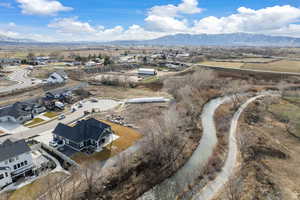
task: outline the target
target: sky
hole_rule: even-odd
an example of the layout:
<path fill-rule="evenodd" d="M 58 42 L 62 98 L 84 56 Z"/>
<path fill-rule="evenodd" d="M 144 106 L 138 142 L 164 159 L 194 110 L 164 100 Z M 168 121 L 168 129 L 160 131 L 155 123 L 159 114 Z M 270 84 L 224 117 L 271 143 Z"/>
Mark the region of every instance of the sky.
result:
<path fill-rule="evenodd" d="M 182 33 L 193 34 L 210 34 L 233 33 L 239 32 L 261 34 L 300 37 L 300 0 L 108 0 L 0 0 L 0 35 L 16 38 L 25 38 L 48 42 L 59 41 L 101 41 L 124 40 L 139 40 L 152 39 L 167 35 Z"/>

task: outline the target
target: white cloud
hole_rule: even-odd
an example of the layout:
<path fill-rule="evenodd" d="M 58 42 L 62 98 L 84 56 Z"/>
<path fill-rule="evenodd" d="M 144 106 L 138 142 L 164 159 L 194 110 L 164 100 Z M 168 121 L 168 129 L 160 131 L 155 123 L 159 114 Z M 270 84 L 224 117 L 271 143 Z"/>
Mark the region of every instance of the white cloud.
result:
<path fill-rule="evenodd" d="M 182 14 L 194 14 L 199 13 L 203 10 L 200 8 L 198 8 L 198 1 L 196 0 L 183 0 L 182 3 L 176 6 L 171 4 L 167 5 L 159 6 L 155 6 L 153 7 L 149 10 L 147 18 L 145 20 L 149 28 L 153 30 L 167 32 L 171 31 L 174 32 L 186 31 L 187 27 L 187 21 L 180 16 Z"/>
<path fill-rule="evenodd" d="M 195 22 L 193 29 L 194 33 L 226 33 L 243 32 L 254 33 L 275 32 L 282 28 L 287 27 L 291 25 L 291 23 L 296 23 L 300 21 L 300 9 L 287 5 L 285 6 L 279 6 L 269 7 L 261 9 L 255 10 L 249 8 L 241 7 L 237 9 L 237 13 L 229 16 L 218 18 L 213 16 L 207 17 Z"/>
<path fill-rule="evenodd" d="M 4 3 L 0 3 L 0 7 L 9 8 L 13 8 L 13 6 L 9 3 L 8 3 L 2 2 Z"/>
<path fill-rule="evenodd" d="M 6 36 L 7 37 L 16 38 L 20 36 L 20 34 L 16 32 L 7 30 L 1 30 L 0 28 L 0 35 Z"/>
<path fill-rule="evenodd" d="M 74 18 L 67 18 L 57 19 L 53 22 L 48 25 L 48 27 L 57 29 L 59 32 L 64 33 L 69 33 L 73 34 L 82 33 L 91 33 L 96 32 L 96 29 L 91 26 L 88 22 L 83 22 L 76 20 L 79 18 L 75 17 L 72 17 Z"/>
<path fill-rule="evenodd" d="M 74 8 L 63 6 L 59 1 L 53 0 L 15 0 L 21 5 L 19 6 L 22 10 L 23 15 L 24 14 L 35 15 L 54 15 L 62 11 L 69 11 L 73 9 Z"/>

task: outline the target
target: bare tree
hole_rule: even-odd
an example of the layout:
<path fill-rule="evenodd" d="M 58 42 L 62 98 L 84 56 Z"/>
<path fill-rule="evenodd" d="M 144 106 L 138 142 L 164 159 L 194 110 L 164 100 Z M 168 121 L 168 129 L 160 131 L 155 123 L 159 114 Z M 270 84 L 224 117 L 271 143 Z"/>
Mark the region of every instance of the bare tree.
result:
<path fill-rule="evenodd" d="M 236 175 L 232 177 L 231 177 L 228 182 L 227 185 L 226 193 L 228 200 L 240 200 L 242 197 L 242 183 L 241 176 Z"/>

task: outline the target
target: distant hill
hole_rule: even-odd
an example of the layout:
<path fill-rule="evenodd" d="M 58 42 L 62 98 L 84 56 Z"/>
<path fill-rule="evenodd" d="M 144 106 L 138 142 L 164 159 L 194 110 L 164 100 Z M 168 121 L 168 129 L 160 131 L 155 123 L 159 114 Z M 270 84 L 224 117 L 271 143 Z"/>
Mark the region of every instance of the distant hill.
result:
<path fill-rule="evenodd" d="M 35 40 L 27 39 L 20 39 L 9 37 L 2 35 L 0 35 L 0 43 L 31 43 L 36 42 Z"/>
<path fill-rule="evenodd" d="M 287 37 L 283 36 L 271 36 L 260 34 L 232 33 L 234 34 L 200 34 L 196 35 L 188 34 L 178 34 L 161 37 L 156 39 L 135 41 L 136 40 L 124 40 L 108 42 L 97 42 L 93 41 L 85 42 L 61 42 L 47 43 L 39 42 L 34 40 L 26 39 L 18 39 L 4 36 L 0 34 L 0 44 L 11 44 L 16 45 L 20 44 L 24 45 L 28 44 L 43 45 L 58 45 L 62 44 L 67 45 L 93 45 L 97 44 L 102 45 L 150 45 L 173 46 L 270 46 L 277 47 L 275 46 L 286 47 L 300 47 L 300 38 Z"/>
<path fill-rule="evenodd" d="M 121 45 L 160 45 L 173 46 L 171 45 L 178 46 L 178 45 L 185 46 L 202 46 L 200 45 L 207 46 L 286 46 L 293 47 L 300 46 L 300 38 L 287 37 L 281 36 L 271 36 L 259 34 L 234 33 L 232 34 L 201 34 L 197 35 L 185 34 L 179 34 L 166 36 L 159 38 L 151 40 L 137 41 L 116 41 L 110 42 L 110 44 Z"/>

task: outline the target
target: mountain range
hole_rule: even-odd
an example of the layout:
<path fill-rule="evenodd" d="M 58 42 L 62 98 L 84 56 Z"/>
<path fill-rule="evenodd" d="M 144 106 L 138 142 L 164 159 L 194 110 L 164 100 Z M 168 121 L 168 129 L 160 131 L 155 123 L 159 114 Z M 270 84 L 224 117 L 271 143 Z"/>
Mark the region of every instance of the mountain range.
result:
<path fill-rule="evenodd" d="M 142 40 L 138 41 L 132 40 L 125 40 L 106 42 L 81 42 L 84 44 L 91 44 L 116 45 L 150 45 L 173 46 L 275 46 L 300 47 L 300 38 L 289 37 L 281 36 L 272 36 L 260 34 L 234 33 L 230 34 L 200 34 L 196 35 L 186 34 L 179 34 L 166 36 L 155 39 L 149 40 Z M 24 44 L 28 43 L 41 44 L 54 44 L 52 43 L 45 43 L 32 40 L 28 39 L 17 39 L 4 36 L 0 36 L 0 43 L 5 44 Z M 63 43 L 66 44 L 75 44 L 73 43 Z M 75 43 L 81 43 L 80 41 Z"/>

